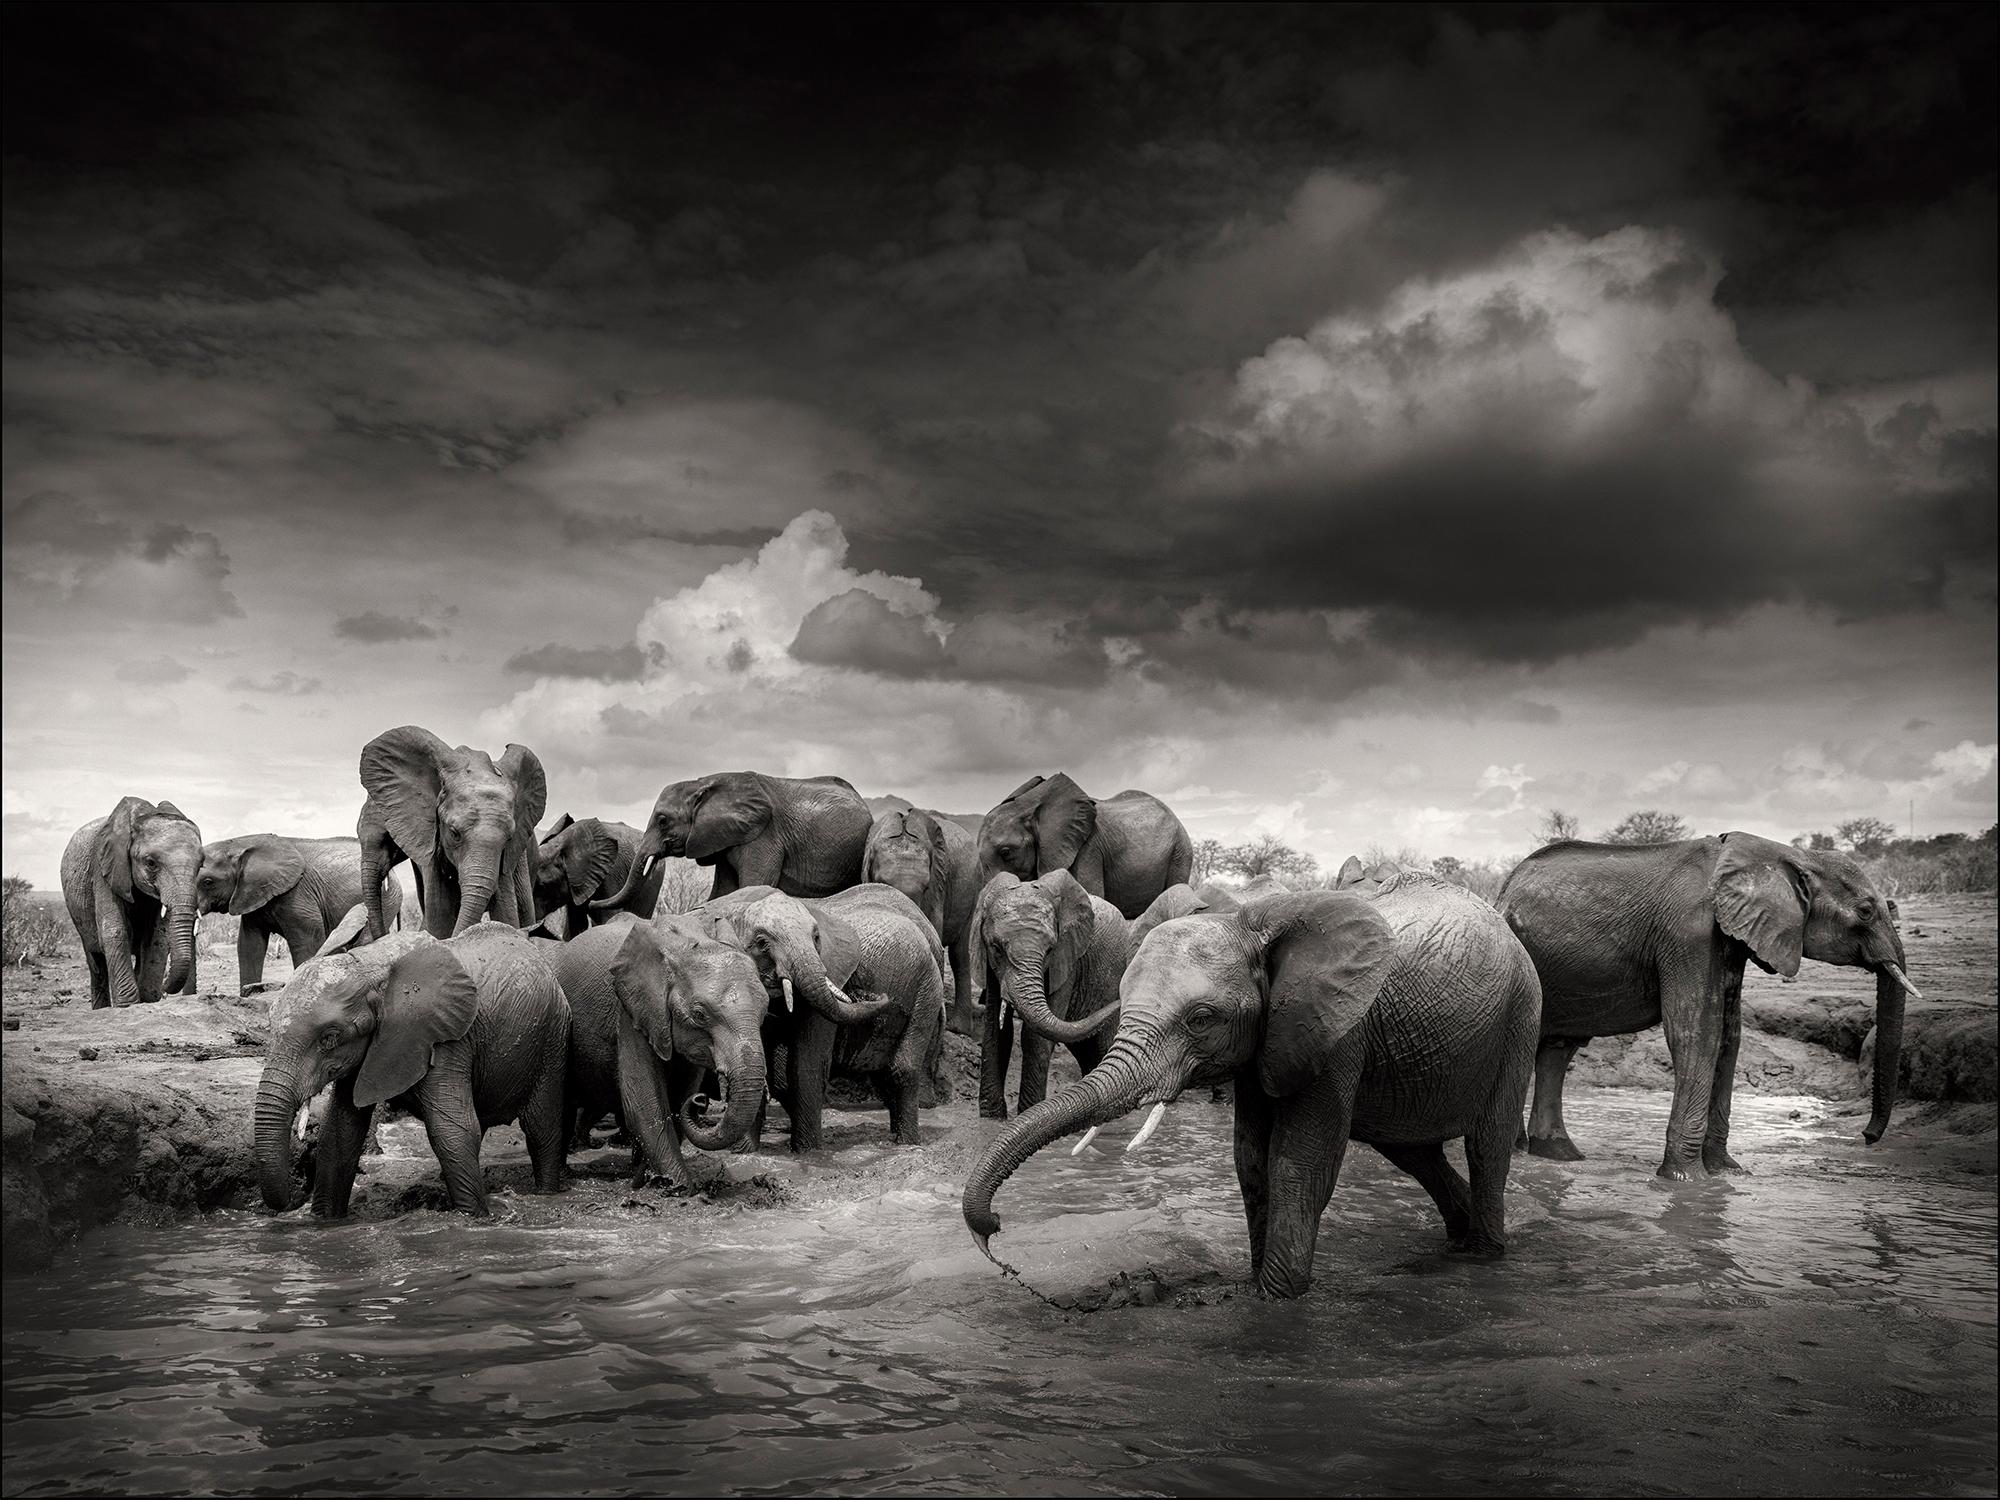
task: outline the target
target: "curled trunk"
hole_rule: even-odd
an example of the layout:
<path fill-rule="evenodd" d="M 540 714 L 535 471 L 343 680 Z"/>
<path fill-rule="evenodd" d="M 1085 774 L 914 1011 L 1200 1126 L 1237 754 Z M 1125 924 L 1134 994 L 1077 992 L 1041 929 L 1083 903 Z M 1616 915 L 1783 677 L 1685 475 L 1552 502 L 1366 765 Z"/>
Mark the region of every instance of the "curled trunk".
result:
<path fill-rule="evenodd" d="M 1871 1097 L 1871 1118 L 1864 1131 L 1864 1139 L 1870 1143 L 1878 1142 L 1888 1127 L 1898 1089 L 1905 1006 L 1905 982 L 1901 970 L 1902 951 L 1899 943 L 1894 973 L 1887 967 L 1878 969 L 1876 977 L 1876 1022 Z"/>
<path fill-rule="evenodd" d="M 1024 964 L 1010 965 L 1002 986 L 1006 1001 L 1019 1013 L 1024 1027 L 1056 1042 L 1072 1045 L 1093 1036 L 1118 1014 L 1119 1002 L 1115 999 L 1097 1011 L 1074 1021 L 1063 1020 L 1055 1015 L 1047 1000 L 1043 969 Z"/>
<path fill-rule="evenodd" d="M 1146 1091 L 1160 1082 L 1161 1067 L 1122 1037 L 1095 1070 L 1029 1109 L 992 1140 L 973 1165 L 962 1198 L 962 1215 L 984 1252 L 988 1237 L 1000 1228 L 992 1209 L 993 1199 L 1002 1183 L 1031 1156 L 1060 1137 L 1111 1121 L 1137 1107 Z"/>
<path fill-rule="evenodd" d="M 693 1117 L 691 1099 L 683 1105 L 679 1114 L 679 1124 L 683 1137 L 700 1149 L 710 1151 L 726 1150 L 750 1134 L 765 1099 L 766 1071 L 761 1042 L 753 1042 L 742 1049 L 735 1069 L 725 1075 L 726 1107 L 723 1120 L 713 1129 Z"/>
<path fill-rule="evenodd" d="M 657 822 L 651 822 L 635 852 L 624 882 L 616 892 L 588 902 L 587 907 L 590 912 L 608 912 L 622 908 L 647 877 L 655 861 L 663 852 L 663 840 Z"/>
<path fill-rule="evenodd" d="M 191 897 L 187 903 L 168 906 L 167 913 L 170 942 L 170 962 L 162 993 L 169 995 L 179 993 L 194 964 L 194 931 L 197 916 Z"/>
<path fill-rule="evenodd" d="M 793 985 L 809 1004 L 841 1025 L 858 1025 L 872 1020 L 894 1005 L 891 997 L 881 996 L 868 1000 L 854 1000 L 836 987 L 815 955 L 803 962 L 794 963 Z"/>
<path fill-rule="evenodd" d="M 260 1187 L 266 1206 L 281 1212 L 292 1207 L 296 1200 L 292 1150 L 293 1124 L 300 1101 L 295 1072 L 280 1064 L 267 1064 L 260 1084 L 255 1107 L 254 1141 Z"/>

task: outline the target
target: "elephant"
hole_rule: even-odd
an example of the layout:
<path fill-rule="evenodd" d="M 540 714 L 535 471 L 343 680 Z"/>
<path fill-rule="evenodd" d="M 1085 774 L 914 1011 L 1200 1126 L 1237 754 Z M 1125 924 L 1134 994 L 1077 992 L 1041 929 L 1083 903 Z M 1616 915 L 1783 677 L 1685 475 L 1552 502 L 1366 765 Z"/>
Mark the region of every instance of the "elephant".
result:
<path fill-rule="evenodd" d="M 784 778 L 752 772 L 725 772 L 670 784 L 662 790 L 650 815 L 631 871 L 618 891 L 591 904 L 598 911 L 621 908 L 662 855 L 684 857 L 715 869 L 710 900 L 750 886 L 767 885 L 799 898 L 826 896 L 857 884 L 872 819 L 865 802 L 850 784 L 840 777 Z"/>
<path fill-rule="evenodd" d="M 609 967 L 635 917 L 623 912 L 571 936 L 556 933 L 548 917 L 526 930 L 554 973 L 570 1007 L 565 1116 L 567 1150 L 587 1149 L 590 1128 L 607 1113 L 618 1114 L 621 1132 L 624 1128 L 617 1067 L 617 998 L 609 979 Z"/>
<path fill-rule="evenodd" d="M 1438 1209 L 1453 1248 L 1490 1257 L 1505 1254 L 1504 1192 L 1514 1138 L 1533 1063 L 1541 996 L 1532 962 L 1495 911 L 1471 893 L 1426 873 L 1405 870 L 1372 895 L 1320 890 L 1256 897 L 1233 911 L 1198 912 L 1164 921 L 1142 938 L 1121 982 L 1119 1030 L 1100 1066 L 1023 1114 L 988 1143 L 972 1167 L 962 1199 L 963 1216 L 983 1251 L 1000 1225 L 991 1208 L 997 1187 L 1035 1151 L 1070 1132 L 1095 1129 L 1144 1104 L 1154 1108 L 1127 1150 L 1144 1143 L 1169 1102 L 1190 1086 L 1234 1078 L 1234 1155 L 1250 1239 L 1252 1280 L 1266 1297 L 1297 1297 L 1310 1287 L 1317 1232 L 1350 1139 L 1365 1142 L 1421 1183 Z M 1470 1183 L 1445 1160 L 1443 1142 L 1464 1137 Z"/>
<path fill-rule="evenodd" d="M 200 829 L 170 802 L 156 804 L 128 795 L 106 816 L 83 824 L 69 840 L 59 868 L 67 911 L 78 933 L 87 962 L 93 1009 L 157 1001 L 163 994 L 194 993 L 196 974 L 194 931 L 197 915 L 197 879 L 203 862 Z"/>
<path fill-rule="evenodd" d="M 925 1081 L 938 1075 L 949 983 L 947 958 L 934 930 L 913 903 L 892 887 L 870 882 L 818 899 L 800 899 L 767 887 L 747 888 L 705 904 L 690 915 L 712 936 L 746 952 L 754 961 L 770 1007 L 763 1030 L 769 1086 L 791 1118 L 791 1149 L 798 1154 L 821 1149 L 825 1093 L 832 1072 L 869 1077 L 889 1110 L 892 1138 L 899 1144 L 919 1144 L 918 1111 Z M 742 1079 L 731 1076 L 724 1122 L 705 1149 L 730 1145 L 747 1133 L 761 1134 L 762 1095 L 751 1098 Z"/>
<path fill-rule="evenodd" d="M 255 1102 L 254 1144 L 261 1191 L 267 1206 L 283 1212 L 294 1204 L 291 1125 L 299 1106 L 332 1084 L 314 1171 L 311 1211 L 320 1217 L 345 1217 L 365 1137 L 377 1104 L 393 1100 L 423 1121 L 454 1211 L 485 1217 L 489 1206 L 478 1155 L 484 1130 L 517 1119 L 525 1135 L 538 1192 L 562 1189 L 569 1008 L 552 970 L 530 937 L 510 926 L 486 922 L 445 941 L 426 933 L 400 932 L 360 945 L 370 921 L 365 907 L 354 908 L 317 953 L 294 973 L 272 1006 L 272 1037 Z"/>
<path fill-rule="evenodd" d="M 656 908 L 666 866 L 656 862 L 650 874 L 634 884 L 629 879 L 642 835 L 626 823 L 587 818 L 578 821 L 565 813 L 539 841 L 534 870 L 534 914 L 540 920 L 559 910 L 564 913 L 563 938 L 577 938 L 592 920 L 606 920 L 608 912 L 593 913 L 589 904 L 606 889 L 630 889 L 621 910 L 649 918 Z"/>
<path fill-rule="evenodd" d="M 974 982 L 970 950 L 972 914 L 979 895 L 976 852 L 972 834 L 959 823 L 933 810 L 914 808 L 885 812 L 876 818 L 867 839 L 860 876 L 861 882 L 889 884 L 909 898 L 922 912 L 947 950 L 953 973 L 953 1001 L 947 1025 L 965 1035 L 977 1034 L 981 1018 L 973 997 Z"/>
<path fill-rule="evenodd" d="M 1895 1101 L 1906 995 L 1921 998 L 1904 971 L 1905 953 L 1890 907 L 1854 861 L 1835 851 L 1807 851 L 1742 832 L 1659 844 L 1617 845 L 1561 840 L 1528 856 L 1509 874 L 1496 903 L 1540 971 L 1544 1003 L 1532 1112 L 1525 1134 L 1529 1153 L 1557 1160 L 1582 1159 L 1562 1120 L 1562 1090 L 1570 1058 L 1591 1037 L 1635 1032 L 1663 1023 L 1674 1072 L 1674 1097 L 1658 1176 L 1683 1181 L 1742 1169 L 1727 1149 L 1732 1093 L 1741 1029 L 1741 991 L 1746 963 L 1790 977 L 1803 958 L 1869 969 L 1876 975 L 1876 1039 L 1868 1143 L 1885 1134 Z"/>
<path fill-rule="evenodd" d="M 369 919 L 378 933 L 387 931 L 380 896 L 381 880 L 399 855 L 410 860 L 424 905 L 424 930 L 438 939 L 459 935 L 488 913 L 509 926 L 524 927 L 534 922 L 535 828 L 546 806 L 546 783 L 541 763 L 531 750 L 510 743 L 497 763 L 482 751 L 450 746 L 426 729 L 407 725 L 380 733 L 362 749 L 359 771 L 367 799 L 356 825 L 366 867 Z"/>
<path fill-rule="evenodd" d="M 366 878 L 360 842 L 355 838 L 295 838 L 266 833 L 240 836 L 204 845 L 197 887 L 201 912 L 227 912 L 240 918 L 238 939 L 239 993 L 252 994 L 261 983 L 268 944 L 273 933 L 283 937 L 295 968 L 317 953 L 331 931 L 354 905 L 367 905 Z M 387 875 L 378 896 L 385 917 L 402 912 L 402 887 L 393 875 Z M 383 934 L 371 925 L 366 934 L 370 940 Z"/>
<path fill-rule="evenodd" d="M 1086 795 L 1069 776 L 1032 777 L 984 816 L 977 840 L 980 886 L 1002 871 L 1030 881 L 1057 869 L 1069 869 L 1089 894 L 1105 899 L 1128 918 L 1137 918 L 1163 890 L 1190 880 L 1193 847 L 1183 823 L 1161 800 L 1143 792 L 1129 789 L 1101 802 Z"/>

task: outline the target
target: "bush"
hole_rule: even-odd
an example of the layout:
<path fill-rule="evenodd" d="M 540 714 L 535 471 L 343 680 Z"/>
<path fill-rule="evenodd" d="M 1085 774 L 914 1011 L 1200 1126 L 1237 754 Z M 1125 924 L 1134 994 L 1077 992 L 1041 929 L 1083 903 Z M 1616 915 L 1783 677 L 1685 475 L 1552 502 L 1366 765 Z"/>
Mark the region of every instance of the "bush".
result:
<path fill-rule="evenodd" d="M 1881 894 L 1892 899 L 1906 895 L 1931 895 L 1992 891 L 2000 887 L 2000 843 L 1993 828 L 1976 838 L 1963 834 L 1946 834 L 1923 840 L 1894 840 L 1859 855 L 1858 861 Z"/>
<path fill-rule="evenodd" d="M 75 933 L 62 900 L 53 893 L 37 895 L 26 879 L 8 875 L 0 892 L 0 962 L 11 965 L 41 958 L 71 954 L 77 951 Z"/>
<path fill-rule="evenodd" d="M 664 861 L 666 869 L 654 914 L 677 914 L 693 910 L 708 900 L 715 876 L 712 868 L 701 866 L 690 860 L 668 856 Z"/>

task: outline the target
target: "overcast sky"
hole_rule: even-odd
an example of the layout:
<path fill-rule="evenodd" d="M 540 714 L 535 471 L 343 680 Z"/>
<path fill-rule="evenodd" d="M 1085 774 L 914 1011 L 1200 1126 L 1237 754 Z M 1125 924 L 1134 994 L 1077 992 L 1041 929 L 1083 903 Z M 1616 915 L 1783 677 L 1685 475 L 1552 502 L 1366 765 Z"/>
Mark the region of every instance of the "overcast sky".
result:
<path fill-rule="evenodd" d="M 845 775 L 866 793 L 979 812 L 1035 771 L 1164 795 L 1199 838 L 1275 832 L 1329 864 L 1373 844 L 1484 859 L 1525 853 L 1544 808 L 1570 809 L 1593 834 L 1639 806 L 1782 837 L 1868 813 L 1926 833 L 1995 821 L 1995 43 L 1991 8 L 1652 8 L 554 9 L 110 9 L 6 9 L 4 868 L 50 887 L 69 832 L 128 793 L 176 802 L 205 832 L 352 833 L 360 745 L 406 721 L 496 753 L 512 739 L 541 755 L 555 813 L 639 819 L 663 782 L 728 767 Z"/>

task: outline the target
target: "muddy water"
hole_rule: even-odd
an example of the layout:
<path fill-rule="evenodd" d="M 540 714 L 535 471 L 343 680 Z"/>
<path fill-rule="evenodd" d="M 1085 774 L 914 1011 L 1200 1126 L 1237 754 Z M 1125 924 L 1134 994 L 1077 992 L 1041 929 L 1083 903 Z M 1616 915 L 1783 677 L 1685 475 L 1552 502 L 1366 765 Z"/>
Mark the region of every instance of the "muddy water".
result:
<path fill-rule="evenodd" d="M 1510 1195 L 1513 1252 L 1503 1264 L 1464 1263 L 1442 1252 L 1426 1198 L 1366 1148 L 1355 1148 L 1325 1225 L 1311 1298 L 1272 1305 L 1248 1296 L 1225 1107 L 1184 1100 L 1141 1157 L 1120 1154 L 1129 1121 L 1079 1158 L 1045 1152 L 1002 1191 L 996 1247 L 1027 1281 L 1005 1278 L 970 1247 L 955 1200 L 982 1126 L 929 1120 L 921 1151 L 884 1151 L 867 1116 L 829 1159 L 799 1170 L 776 1158 L 734 1165 L 787 1174 L 781 1207 L 750 1193 L 697 1216 L 637 1212 L 605 1187 L 602 1214 L 504 1194 L 489 1226 L 427 1212 L 340 1227 L 230 1213 L 195 1226 L 102 1231 L 50 1275 L 8 1282 L 5 1351 L 5 1491 L 526 1491 L 898 1492 L 1524 1491 L 1993 1493 L 1995 1485 L 1995 1181 L 1961 1150 L 1948 1169 L 1913 1151 L 1870 1155 L 1814 1100 L 1739 1098 L 1737 1147 L 1755 1176 L 1673 1188 L 1651 1177 L 1667 1096 L 1575 1089 L 1570 1123 L 1594 1160 L 1567 1166 L 1522 1159 Z"/>

